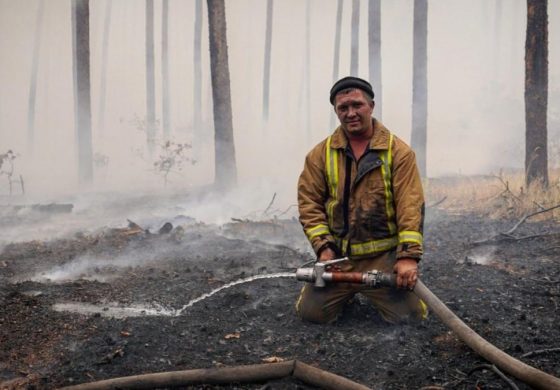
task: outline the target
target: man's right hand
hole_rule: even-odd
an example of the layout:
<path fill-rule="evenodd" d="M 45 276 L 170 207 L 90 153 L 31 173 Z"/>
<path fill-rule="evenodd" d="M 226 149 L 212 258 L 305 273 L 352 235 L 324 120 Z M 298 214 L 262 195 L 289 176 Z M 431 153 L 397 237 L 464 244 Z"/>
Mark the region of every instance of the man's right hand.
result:
<path fill-rule="evenodd" d="M 332 249 L 327 247 L 328 248 L 326 248 L 320 252 L 318 260 L 321 261 L 325 261 L 332 260 L 336 258 L 336 254 Z"/>
<path fill-rule="evenodd" d="M 322 252 L 321 250 L 318 260 L 322 262 L 336 259 L 337 257 L 336 253 L 330 248 L 325 248 Z M 330 272 L 335 271 L 339 272 L 342 271 L 342 270 L 339 264 L 333 264 L 335 265 L 330 265 L 326 267 L 326 271 Z"/>

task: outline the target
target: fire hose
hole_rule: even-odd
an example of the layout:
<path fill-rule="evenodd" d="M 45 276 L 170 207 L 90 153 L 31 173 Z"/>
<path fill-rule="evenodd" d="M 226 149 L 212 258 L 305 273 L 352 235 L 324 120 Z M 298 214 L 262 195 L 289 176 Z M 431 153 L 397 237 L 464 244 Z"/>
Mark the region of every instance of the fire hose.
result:
<path fill-rule="evenodd" d="M 495 365 L 499 368 L 527 384 L 538 389 L 560 389 L 560 379 L 524 363 L 504 352 L 480 336 L 466 324 L 456 315 L 435 295 L 418 279 L 413 291 L 440 319 L 443 323 L 453 331 L 472 349 L 478 354 Z M 348 257 L 324 262 L 316 262 L 313 267 L 298 268 L 295 275 L 298 280 L 312 283 L 317 287 L 325 287 L 327 283 L 337 283 L 341 282 L 363 284 L 374 288 L 389 287 L 396 287 L 396 275 L 373 270 L 366 272 L 351 272 L 329 271 L 331 265 L 348 260 Z"/>

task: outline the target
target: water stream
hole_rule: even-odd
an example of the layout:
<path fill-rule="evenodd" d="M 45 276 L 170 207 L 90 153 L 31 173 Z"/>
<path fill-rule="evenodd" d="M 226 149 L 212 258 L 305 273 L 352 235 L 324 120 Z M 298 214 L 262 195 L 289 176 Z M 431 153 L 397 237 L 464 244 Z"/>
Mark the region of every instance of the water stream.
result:
<path fill-rule="evenodd" d="M 225 289 L 241 284 L 250 282 L 256 280 L 261 279 L 265 279 L 286 277 L 290 277 L 294 278 L 296 273 L 291 272 L 289 273 L 279 273 L 269 274 L 255 275 L 247 278 L 241 279 L 228 283 L 209 292 L 201 296 L 190 301 L 177 311 L 176 316 L 181 315 L 186 309 L 203 300 Z"/>
<path fill-rule="evenodd" d="M 285 272 L 279 273 L 256 275 L 249 277 L 232 281 L 191 300 L 179 309 L 169 309 L 157 304 L 149 306 L 143 305 L 137 305 L 126 307 L 119 306 L 116 304 L 92 305 L 94 304 L 72 302 L 70 303 L 58 303 L 53 305 L 53 310 L 85 314 L 99 314 L 106 317 L 120 318 L 142 316 L 171 316 L 176 317 L 182 315 L 184 311 L 195 304 L 208 298 L 223 290 L 230 288 L 237 285 L 247 283 L 255 280 L 264 279 L 281 278 L 285 277 L 290 278 L 295 278 L 295 272 Z"/>

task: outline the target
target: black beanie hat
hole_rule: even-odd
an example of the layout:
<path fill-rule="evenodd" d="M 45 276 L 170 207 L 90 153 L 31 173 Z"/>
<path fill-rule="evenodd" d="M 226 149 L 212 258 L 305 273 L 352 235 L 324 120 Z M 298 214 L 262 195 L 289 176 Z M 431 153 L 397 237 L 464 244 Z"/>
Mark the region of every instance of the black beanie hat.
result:
<path fill-rule="evenodd" d="M 336 94 L 341 91 L 350 88 L 355 88 L 359 89 L 363 91 L 367 94 L 373 99 L 374 97 L 374 93 L 371 84 L 365 80 L 355 77 L 349 76 L 341 79 L 336 82 L 332 87 L 330 93 L 330 101 L 334 106 L 334 102 Z"/>

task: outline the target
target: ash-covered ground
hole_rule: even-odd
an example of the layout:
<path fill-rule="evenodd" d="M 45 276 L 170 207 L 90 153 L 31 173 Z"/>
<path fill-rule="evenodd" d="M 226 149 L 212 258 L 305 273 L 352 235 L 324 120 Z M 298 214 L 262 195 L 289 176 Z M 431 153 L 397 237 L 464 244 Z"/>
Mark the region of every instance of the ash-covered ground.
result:
<path fill-rule="evenodd" d="M 135 374 L 262 363 L 266 361 L 299 360 L 376 389 L 416 389 L 424 387 L 450 389 L 502 389 L 510 386 L 490 369 L 480 367 L 488 362 L 476 355 L 433 315 L 421 324 L 385 325 L 370 303 L 358 298 L 348 304 L 341 319 L 331 325 L 315 325 L 298 320 L 293 306 L 302 284 L 291 277 L 263 278 L 229 287 L 186 308 L 188 302 L 228 283 L 256 275 L 290 273 L 312 258 L 298 221 L 285 215 L 278 217 L 241 218 L 222 223 L 208 223 L 185 208 L 171 207 L 160 213 L 152 213 L 149 206 L 135 207 L 135 201 L 105 202 L 99 209 L 74 207 L 70 214 L 68 210 L 4 207 L 0 217 L 1 240 L 0 269 L 0 388 L 50 389 L 68 385 Z M 501 349 L 527 363 L 558 377 L 560 372 L 560 333 L 558 304 L 560 299 L 560 227 L 553 221 L 526 221 L 514 233 L 521 240 L 499 238 L 482 245 L 471 244 L 509 230 L 518 220 L 490 220 L 478 216 L 428 208 L 425 235 L 426 254 L 421 266 L 421 277 L 425 284 L 474 330 Z M 214 388 L 313 389 L 295 378 L 254 384 L 233 384 Z M 93 219 L 103 213 L 111 214 L 111 207 L 118 211 L 111 220 Z M 87 228 L 74 221 L 77 214 L 92 221 Z M 529 387 L 510 377 L 522 390 Z M 528 356 L 523 355 L 546 349 L 552 350 Z M 139 198 L 137 204 L 150 204 Z"/>

